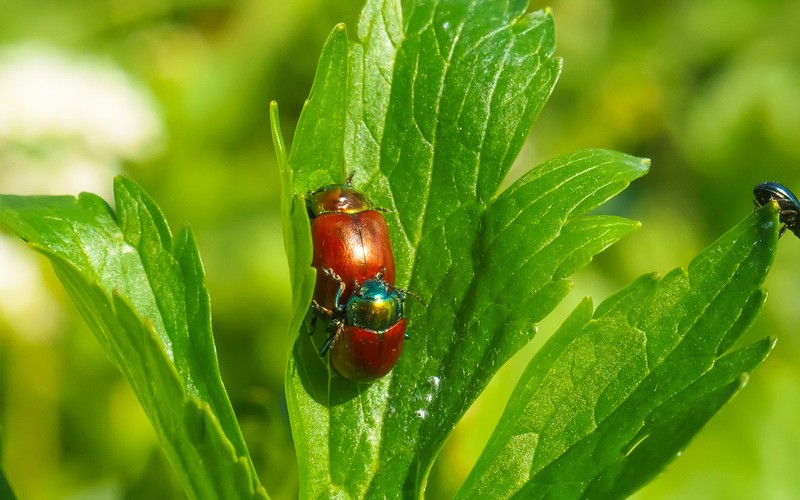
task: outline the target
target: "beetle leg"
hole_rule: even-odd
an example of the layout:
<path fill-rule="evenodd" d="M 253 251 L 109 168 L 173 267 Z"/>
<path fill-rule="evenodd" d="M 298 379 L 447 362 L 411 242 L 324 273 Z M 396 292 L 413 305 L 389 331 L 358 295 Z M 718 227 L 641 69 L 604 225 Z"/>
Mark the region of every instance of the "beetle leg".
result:
<path fill-rule="evenodd" d="M 315 298 L 312 302 L 312 307 L 317 314 L 324 316 L 328 318 L 332 318 L 335 316 L 335 312 L 319 304 Z"/>
<path fill-rule="evenodd" d="M 331 334 L 328 338 L 319 353 L 320 356 L 323 357 L 326 355 L 333 343 L 336 337 L 336 334 Z"/>
<path fill-rule="evenodd" d="M 350 172 L 345 180 L 345 184 L 347 185 L 351 185 L 352 180 L 355 175 L 355 170 L 354 170 Z"/>
<path fill-rule="evenodd" d="M 343 281 L 341 277 L 331 268 L 329 267 L 323 267 L 322 270 L 325 274 L 334 280 L 341 283 Z"/>
<path fill-rule="evenodd" d="M 314 331 L 315 331 L 316 327 L 317 316 L 316 309 L 314 309 L 314 313 L 311 314 L 311 317 L 307 324 L 307 328 L 308 332 L 309 335 L 313 335 Z M 312 309 L 314 305 L 312 301 Z"/>
<path fill-rule="evenodd" d="M 344 311 L 344 305 L 340 303 L 342 295 L 345 289 L 345 285 L 341 277 L 331 268 L 327 267 L 323 267 L 322 270 L 326 275 L 338 283 L 338 288 L 334 298 L 334 305 L 338 311 Z"/>
<path fill-rule="evenodd" d="M 343 322 L 338 319 L 331 322 L 329 326 L 329 330 L 331 330 L 331 334 L 329 336 L 326 340 L 320 352 L 320 356 L 324 356 L 330 349 L 334 347 L 336 341 L 340 333 L 344 326 Z"/>

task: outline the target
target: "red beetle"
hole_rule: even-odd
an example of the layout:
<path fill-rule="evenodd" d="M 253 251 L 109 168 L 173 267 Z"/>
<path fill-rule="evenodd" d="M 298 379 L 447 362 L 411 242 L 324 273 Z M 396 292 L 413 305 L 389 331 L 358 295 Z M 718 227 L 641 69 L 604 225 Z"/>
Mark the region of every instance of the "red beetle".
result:
<path fill-rule="evenodd" d="M 348 380 L 358 383 L 369 383 L 387 374 L 396 364 L 401 354 L 406 334 L 407 322 L 403 314 L 405 292 L 390 285 L 378 276 L 363 283 L 350 297 L 345 304 L 340 304 L 340 315 L 330 323 L 333 334 L 329 339 L 332 366 L 337 373 Z"/>

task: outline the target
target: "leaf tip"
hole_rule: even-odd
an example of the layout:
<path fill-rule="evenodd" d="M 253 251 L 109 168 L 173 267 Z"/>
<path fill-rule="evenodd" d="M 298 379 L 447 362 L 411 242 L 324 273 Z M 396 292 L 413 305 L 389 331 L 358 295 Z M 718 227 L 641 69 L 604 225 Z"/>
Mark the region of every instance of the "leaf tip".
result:
<path fill-rule="evenodd" d="M 113 183 L 115 187 L 120 186 L 118 187 L 123 187 L 128 188 L 133 186 L 138 187 L 137 183 L 131 179 L 123 175 L 116 175 L 113 179 Z"/>
<path fill-rule="evenodd" d="M 125 183 L 126 177 L 122 175 L 115 175 L 113 179 L 113 182 L 114 192 L 116 192 L 118 188 L 122 188 L 125 187 Z"/>
<path fill-rule="evenodd" d="M 651 160 L 648 158 L 644 158 L 628 155 L 624 155 L 625 158 L 624 163 L 631 169 L 631 173 L 634 173 L 634 178 L 638 178 L 644 176 L 649 172 L 651 164 Z"/>
<path fill-rule="evenodd" d="M 767 341 L 769 345 L 768 349 L 771 351 L 775 346 L 776 345 L 778 340 L 777 336 L 771 335 L 772 336 L 768 336 L 765 340 Z"/>
<path fill-rule="evenodd" d="M 280 117 L 278 104 L 276 100 L 271 100 L 269 108 L 269 115 L 273 144 L 281 172 L 286 171 L 286 149 L 280 126 Z"/>
<path fill-rule="evenodd" d="M 271 100 L 269 106 L 269 115 L 270 121 L 272 128 L 272 130 L 274 133 L 277 127 L 279 129 L 280 117 L 279 112 L 279 106 L 276 100 Z"/>
<path fill-rule="evenodd" d="M 649 158 L 640 158 L 639 161 L 640 167 L 643 172 L 648 172 L 650 168 L 651 164 L 651 159 Z"/>
<path fill-rule="evenodd" d="M 142 191 L 138 184 L 129 178 L 123 175 L 116 175 L 113 179 L 113 189 L 114 199 L 118 200 L 124 197 L 124 193 L 129 193 L 138 191 Z"/>
<path fill-rule="evenodd" d="M 347 28 L 345 23 L 342 22 L 335 25 L 330 34 L 328 38 L 328 42 L 329 42 L 335 39 L 337 43 L 346 43 L 347 35 Z"/>
<path fill-rule="evenodd" d="M 739 375 L 731 384 L 731 391 L 732 395 L 736 393 L 746 386 L 748 382 L 750 377 L 749 373 L 745 372 Z"/>

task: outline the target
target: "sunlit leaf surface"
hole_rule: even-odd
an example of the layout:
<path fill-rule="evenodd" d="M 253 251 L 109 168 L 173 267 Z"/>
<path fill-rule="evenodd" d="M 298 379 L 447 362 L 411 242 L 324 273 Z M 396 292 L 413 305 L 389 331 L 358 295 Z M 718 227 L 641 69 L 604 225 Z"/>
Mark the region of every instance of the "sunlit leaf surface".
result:
<path fill-rule="evenodd" d="M 777 221 L 774 207 L 766 207 L 746 219 L 695 258 L 687 269 L 676 269 L 664 276 L 646 275 L 608 299 L 592 313 L 591 300 L 585 300 L 528 365 L 485 451 L 461 491 L 460 498 L 506 498 L 516 495 L 523 498 L 624 498 L 656 474 L 684 448 L 689 440 L 744 384 L 746 375 L 768 355 L 775 341 L 771 337 L 734 350 L 730 349 L 757 316 L 767 295 L 761 286 L 772 263 L 777 242 Z"/>
<path fill-rule="evenodd" d="M 457 422 L 502 364 L 534 337 L 535 323 L 552 310 L 571 288 L 565 277 L 588 263 L 594 255 L 638 227 L 635 222 L 608 215 L 585 215 L 647 171 L 648 162 L 614 152 L 598 150 L 574 152 L 536 167 L 503 192 L 497 191 L 531 126 L 554 86 L 561 64 L 553 55 L 553 22 L 548 11 L 526 13 L 525 3 L 463 2 L 368 2 L 348 51 L 338 26 L 324 47 L 311 95 L 303 112 L 288 161 L 295 184 L 283 192 L 302 195 L 326 183 L 343 182 L 343 171 L 355 171 L 354 183 L 388 211 L 398 269 L 398 284 L 420 294 L 428 306 L 409 302 L 410 336 L 399 364 L 389 376 L 369 386 L 357 386 L 334 375 L 317 352 L 321 339 L 310 340 L 297 321 L 293 326 L 298 334 L 288 366 L 287 396 L 301 469 L 302 495 L 392 496 L 398 493 L 420 496 L 436 454 Z M 293 198 L 283 216 L 294 221 L 293 276 L 302 276 L 310 263 L 308 244 L 307 218 L 302 198 Z M 312 285 L 295 283 L 295 319 L 307 313 Z M 346 109 L 346 136 L 337 126 L 321 127 L 319 116 L 338 119 Z M 345 163 L 331 165 L 330 158 L 343 158 Z"/>

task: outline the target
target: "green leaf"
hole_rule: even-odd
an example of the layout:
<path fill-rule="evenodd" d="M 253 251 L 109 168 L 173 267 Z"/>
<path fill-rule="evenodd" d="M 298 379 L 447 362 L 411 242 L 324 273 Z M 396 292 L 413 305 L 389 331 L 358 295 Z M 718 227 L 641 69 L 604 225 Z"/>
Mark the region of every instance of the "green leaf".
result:
<path fill-rule="evenodd" d="M 50 259 L 57 275 L 111 359 L 126 376 L 161 440 L 166 454 L 191 498 L 240 498 L 265 497 L 266 493 L 260 485 L 219 374 L 211 327 L 210 306 L 201 262 L 192 233 L 186 228 L 174 239 L 158 207 L 135 183 L 119 177 L 115 183 L 116 214 L 100 197 L 84 193 L 77 198 L 69 196 L 0 196 L 0 222 Z"/>
<path fill-rule="evenodd" d="M 498 189 L 557 79 L 561 62 L 553 57 L 554 29 L 549 11 L 526 13 L 526 2 L 400 2 L 368 1 L 345 59 L 338 26 L 324 47 L 311 96 L 300 117 L 289 163 L 296 176 L 283 175 L 285 201 L 284 220 L 296 308 L 291 332 L 297 334 L 287 368 L 287 398 L 300 468 L 302 497 L 350 496 L 355 497 L 422 496 L 432 463 L 454 426 L 503 363 L 534 337 L 535 323 L 548 314 L 571 288 L 566 276 L 588 263 L 594 255 L 638 227 L 637 223 L 613 216 L 585 215 L 647 171 L 648 162 L 610 151 L 596 150 L 575 152 L 538 166 L 502 193 Z M 342 171 L 330 162 L 343 147 L 347 170 L 357 171 L 353 182 L 386 210 L 398 269 L 398 285 L 420 294 L 429 306 L 409 302 L 410 334 L 403 356 L 391 374 L 370 386 L 354 385 L 334 375 L 306 332 L 298 320 L 308 313 L 313 285 L 310 232 L 301 196 L 325 183 L 342 182 Z M 319 126 L 322 119 L 338 124 L 342 109 L 347 109 L 344 142 L 339 129 Z M 273 114 L 273 137 L 280 137 Z M 283 147 L 275 140 L 279 158 Z"/>
<path fill-rule="evenodd" d="M 767 356 L 775 342 L 770 337 L 730 352 L 731 347 L 757 317 L 767 293 L 760 288 L 775 256 L 778 223 L 776 207 L 770 205 L 754 213 L 695 258 L 687 269 L 676 269 L 663 277 L 647 274 L 601 304 L 592 316 L 591 300 L 584 301 L 528 365 L 480 459 L 460 491 L 459 498 L 510 498 L 623 498 L 636 490 L 678 455 L 700 428 L 742 387 L 748 374 Z"/>

